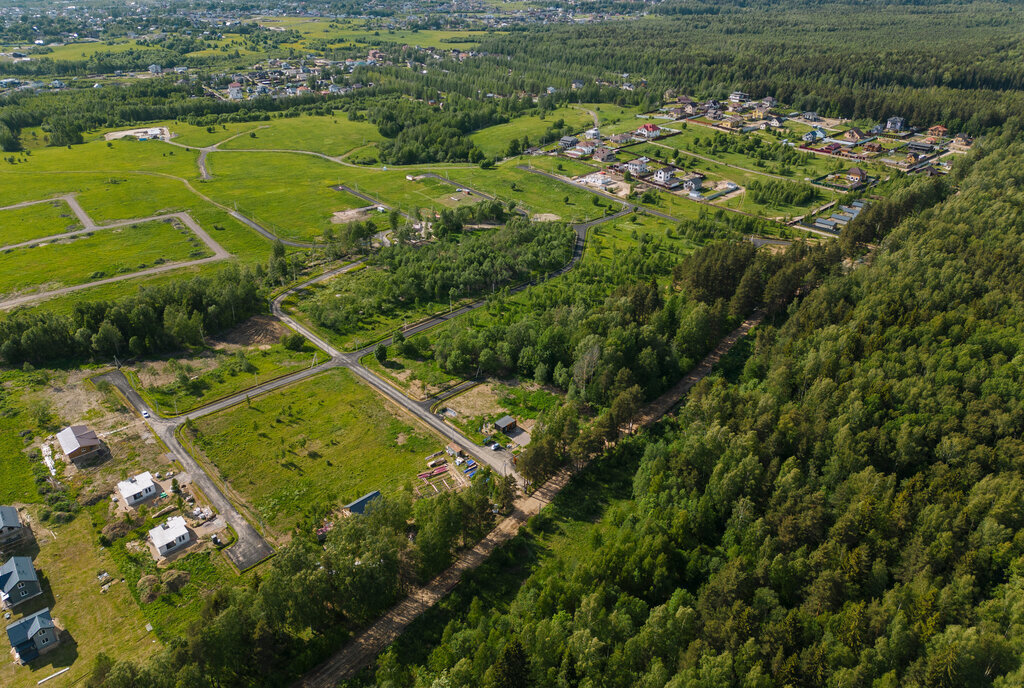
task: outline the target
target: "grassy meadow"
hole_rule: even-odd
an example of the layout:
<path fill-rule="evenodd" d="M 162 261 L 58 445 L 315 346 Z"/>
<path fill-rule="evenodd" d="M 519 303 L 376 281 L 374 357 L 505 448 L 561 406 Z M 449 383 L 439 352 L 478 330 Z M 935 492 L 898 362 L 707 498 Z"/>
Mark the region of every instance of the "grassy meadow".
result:
<path fill-rule="evenodd" d="M 398 489 L 425 466 L 424 457 L 440 449 L 443 444 L 409 417 L 387 405 L 376 392 L 361 383 L 346 369 L 335 369 L 196 421 L 194 441 L 225 482 L 255 511 L 261 521 L 273 534 L 285 535 L 312 505 L 345 503 L 377 488 L 386 492 Z"/>
<path fill-rule="evenodd" d="M 83 228 L 81 224 L 68 206 L 62 201 L 55 201 L 9 209 L 0 209 L 0 246 L 10 245 Z"/>

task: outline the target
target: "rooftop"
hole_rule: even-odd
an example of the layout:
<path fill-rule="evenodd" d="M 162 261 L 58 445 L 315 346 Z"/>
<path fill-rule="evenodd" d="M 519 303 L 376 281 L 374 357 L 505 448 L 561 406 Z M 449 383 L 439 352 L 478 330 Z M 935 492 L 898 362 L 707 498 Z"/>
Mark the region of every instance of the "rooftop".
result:
<path fill-rule="evenodd" d="M 84 425 L 75 425 L 61 430 L 57 435 L 57 439 L 64 453 L 68 454 L 83 448 L 90 449 L 100 446 L 100 440 L 94 431 Z"/>
<path fill-rule="evenodd" d="M 118 483 L 117 488 L 122 497 L 127 500 L 132 496 L 141 492 L 154 485 L 151 473 L 147 471 L 133 477 L 129 479 Z"/>
<path fill-rule="evenodd" d="M 154 544 L 158 549 L 174 542 L 179 536 L 188 534 L 186 523 L 184 518 L 180 516 L 175 516 L 167 519 L 165 523 L 150 530 L 149 535 Z"/>

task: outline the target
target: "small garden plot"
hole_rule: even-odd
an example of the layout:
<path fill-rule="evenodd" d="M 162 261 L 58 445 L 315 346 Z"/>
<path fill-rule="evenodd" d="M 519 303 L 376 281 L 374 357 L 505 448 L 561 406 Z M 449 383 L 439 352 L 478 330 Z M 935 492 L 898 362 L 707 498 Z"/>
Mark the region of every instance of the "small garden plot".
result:
<path fill-rule="evenodd" d="M 66 203 L 60 200 L 53 200 L 22 207 L 0 210 L 0 245 L 1 247 L 81 229 L 82 225 Z"/>
<path fill-rule="evenodd" d="M 304 514 L 319 506 L 332 506 L 355 499 L 373 490 L 395 490 L 415 476 L 423 464 L 423 458 L 442 449 L 442 443 L 399 410 L 385 404 L 381 397 L 358 381 L 346 369 L 335 369 L 199 420 L 182 434 L 203 452 L 232 490 L 250 505 L 273 536 L 285 536 Z"/>
<path fill-rule="evenodd" d="M 52 243 L 5 251 L 0 256 L 0 294 L 25 293 L 41 289 L 83 284 L 117 275 L 130 273 L 165 263 L 193 260 L 211 255 L 211 251 L 192 232 L 174 222 L 152 221 L 73 237 Z"/>

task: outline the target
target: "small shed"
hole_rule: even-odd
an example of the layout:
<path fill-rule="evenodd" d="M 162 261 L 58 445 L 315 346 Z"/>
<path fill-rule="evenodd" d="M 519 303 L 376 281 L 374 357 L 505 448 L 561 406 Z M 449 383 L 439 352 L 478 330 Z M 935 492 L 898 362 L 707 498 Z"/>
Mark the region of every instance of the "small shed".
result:
<path fill-rule="evenodd" d="M 346 509 L 353 515 L 357 514 L 360 515 L 364 514 L 369 504 L 381 498 L 381 492 L 378 490 L 374 490 L 349 504 L 344 507 Z"/>
<path fill-rule="evenodd" d="M 453 443 L 449 443 L 446 448 L 446 452 L 453 457 L 462 457 L 464 454 L 464 450 L 460 445 Z"/>
<path fill-rule="evenodd" d="M 507 415 L 497 420 L 494 424 L 496 429 L 507 435 L 516 430 L 518 426 L 515 419 L 508 415 Z"/>

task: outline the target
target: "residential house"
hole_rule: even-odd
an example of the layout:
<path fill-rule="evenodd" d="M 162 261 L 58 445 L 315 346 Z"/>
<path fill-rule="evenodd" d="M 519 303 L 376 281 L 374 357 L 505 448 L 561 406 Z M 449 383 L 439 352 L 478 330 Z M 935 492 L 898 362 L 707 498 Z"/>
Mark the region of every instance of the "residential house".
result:
<path fill-rule="evenodd" d="M 149 536 L 160 556 L 165 556 L 185 546 L 191 541 L 192 537 L 188 529 L 184 518 L 180 516 L 169 517 L 164 523 L 149 531 Z"/>
<path fill-rule="evenodd" d="M 84 425 L 74 425 L 66 428 L 57 433 L 56 437 L 61 449 L 69 461 L 82 460 L 96 455 L 102 449 L 102 444 L 95 432 Z"/>
<path fill-rule="evenodd" d="M 611 149 L 605 146 L 601 146 L 594 149 L 592 156 L 593 160 L 606 163 L 615 161 L 616 157 L 615 152 Z"/>
<path fill-rule="evenodd" d="M 816 122 L 822 120 L 817 113 L 813 111 L 807 111 L 802 114 L 802 118 L 807 121 Z"/>
<path fill-rule="evenodd" d="M 885 128 L 887 131 L 900 132 L 904 130 L 906 125 L 904 118 L 895 116 L 889 118 L 886 122 Z"/>
<path fill-rule="evenodd" d="M 594 127 L 584 132 L 584 136 L 586 139 L 597 140 L 601 140 L 602 136 L 599 129 L 596 127 Z"/>
<path fill-rule="evenodd" d="M 700 105 L 693 103 L 687 103 L 683 105 L 682 104 L 681 108 L 685 115 L 690 116 L 697 114 L 700 110 Z"/>
<path fill-rule="evenodd" d="M 374 490 L 349 504 L 344 507 L 351 515 L 363 515 L 370 504 L 375 501 L 382 498 L 379 490 Z"/>
<path fill-rule="evenodd" d="M 42 655 L 59 645 L 59 634 L 55 623 L 50 613 L 50 609 L 46 608 L 34 614 L 25 617 L 7 627 L 7 636 L 20 664 L 27 664 Z"/>
<path fill-rule="evenodd" d="M 597 141 L 587 140 L 581 142 L 576 146 L 575 150 L 578 150 L 582 155 L 587 156 L 592 155 L 597 146 Z"/>
<path fill-rule="evenodd" d="M 647 163 L 649 161 L 645 158 L 640 158 L 635 160 L 629 161 L 624 165 L 625 169 L 634 177 L 641 177 L 649 174 L 650 169 Z"/>
<path fill-rule="evenodd" d="M 846 174 L 847 181 L 858 183 L 863 183 L 867 181 L 868 177 L 867 173 L 862 168 L 854 167 L 848 170 Z"/>
<path fill-rule="evenodd" d="M 840 150 L 842 144 L 836 143 L 829 143 L 820 149 L 823 153 L 834 154 Z"/>
<path fill-rule="evenodd" d="M 965 133 L 958 133 L 955 137 L 953 143 L 959 146 L 966 147 L 970 147 L 973 143 L 973 139 Z"/>
<path fill-rule="evenodd" d="M 866 152 L 878 153 L 883 152 L 884 148 L 879 142 L 874 141 L 864 144 L 863 149 Z"/>
<path fill-rule="evenodd" d="M 682 179 L 682 185 L 684 190 L 691 192 L 700 192 L 702 188 L 704 177 L 698 173 L 691 173 Z"/>
<path fill-rule="evenodd" d="M 571 86 L 572 90 L 578 90 L 583 88 L 584 86 L 584 82 L 579 80 L 576 80 L 572 81 Z"/>
<path fill-rule="evenodd" d="M 608 139 L 613 143 L 618 144 L 623 144 L 630 143 L 633 139 L 633 133 L 621 133 L 612 136 Z"/>
<path fill-rule="evenodd" d="M 584 184 L 602 189 L 604 189 L 612 185 L 614 182 L 605 171 L 600 171 L 586 176 L 581 180 Z"/>
<path fill-rule="evenodd" d="M 764 103 L 760 103 L 753 107 L 752 114 L 757 118 L 764 118 L 770 115 L 771 107 L 764 104 Z"/>
<path fill-rule="evenodd" d="M 761 100 L 762 105 L 767 108 L 772 108 L 777 105 L 777 101 L 773 96 L 768 96 Z"/>
<path fill-rule="evenodd" d="M 151 474 L 147 471 L 133 477 L 127 480 L 119 482 L 117 486 L 118 491 L 125 503 L 129 506 L 133 506 L 154 496 L 158 493 L 157 487 L 152 478 Z"/>
<path fill-rule="evenodd" d="M 948 128 L 942 125 L 934 125 L 928 129 L 929 136 L 940 137 L 944 137 L 948 135 Z"/>
<path fill-rule="evenodd" d="M 748 94 L 738 90 L 731 93 L 728 99 L 730 103 L 744 103 L 749 102 L 750 98 Z"/>
<path fill-rule="evenodd" d="M 238 82 L 231 82 L 228 87 L 228 92 L 229 98 L 235 100 L 242 99 L 244 94 L 243 95 L 242 85 Z"/>
<path fill-rule="evenodd" d="M 717 121 L 721 120 L 724 116 L 723 112 L 719 109 L 714 109 L 707 111 L 706 118 L 712 121 Z"/>
<path fill-rule="evenodd" d="M 157 75 L 162 74 L 162 67 L 157 64 L 151 64 L 148 68 L 149 73 Z"/>
<path fill-rule="evenodd" d="M 675 177 L 675 169 L 668 167 L 655 170 L 654 177 L 654 181 L 659 184 L 671 189 L 678 187 L 680 184 L 680 180 Z"/>
<path fill-rule="evenodd" d="M 28 529 L 21 521 L 18 512 L 13 506 L 0 506 L 0 546 L 8 545 L 21 540 L 27 535 Z"/>
<path fill-rule="evenodd" d="M 786 118 L 782 116 L 771 116 L 760 124 L 760 128 L 763 130 L 770 128 L 783 128 Z"/>
<path fill-rule="evenodd" d="M 560 138 L 559 143 L 560 147 L 564 149 L 572 148 L 577 145 L 579 141 L 576 137 L 569 135 Z"/>
<path fill-rule="evenodd" d="M 857 142 L 868 137 L 863 131 L 855 127 L 844 132 L 843 136 L 844 140 L 856 143 Z"/>
<path fill-rule="evenodd" d="M 645 123 L 636 130 L 636 134 L 641 137 L 648 139 L 654 139 L 661 135 L 662 129 L 658 125 L 651 123 Z"/>
<path fill-rule="evenodd" d="M 818 128 L 816 128 L 802 135 L 802 140 L 809 143 L 814 143 L 825 139 L 827 135 L 824 131 Z"/>
<path fill-rule="evenodd" d="M 934 150 L 934 146 L 925 142 L 913 141 L 908 144 L 907 149 L 911 152 L 923 155 L 926 154 L 931 154 Z"/>
<path fill-rule="evenodd" d="M 728 129 L 737 130 L 743 127 L 745 120 L 739 116 L 734 115 L 726 118 L 722 121 L 722 126 Z"/>
<path fill-rule="evenodd" d="M 0 607 L 12 608 L 41 594 L 42 590 L 38 577 L 31 558 L 26 556 L 14 556 L 0 567 Z"/>
<path fill-rule="evenodd" d="M 464 456 L 464 452 L 463 448 L 459 445 L 454 443 L 449 443 L 446 447 L 445 451 L 449 455 L 456 458 Z"/>
<path fill-rule="evenodd" d="M 495 428 L 507 436 L 518 428 L 516 421 L 513 417 L 506 415 L 494 422 Z"/>

